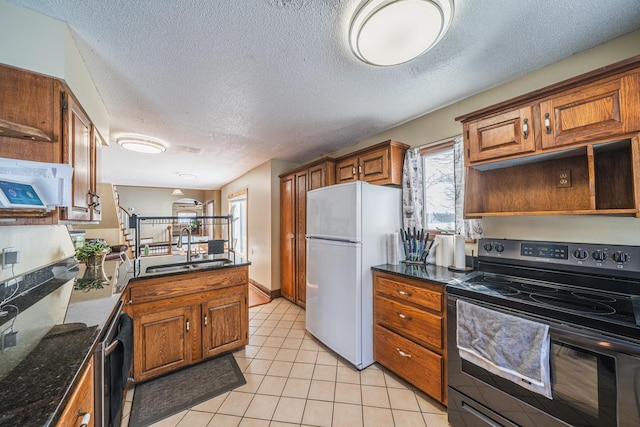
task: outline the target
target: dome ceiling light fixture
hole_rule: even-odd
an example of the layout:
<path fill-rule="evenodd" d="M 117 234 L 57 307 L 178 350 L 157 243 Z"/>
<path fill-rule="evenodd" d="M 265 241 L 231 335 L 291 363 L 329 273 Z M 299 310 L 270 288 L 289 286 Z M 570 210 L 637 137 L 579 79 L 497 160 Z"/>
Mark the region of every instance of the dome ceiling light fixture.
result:
<path fill-rule="evenodd" d="M 449 28 L 453 15 L 454 8 L 453 0 L 366 0 L 359 8 L 352 19 L 349 34 L 349 40 L 352 51 L 362 61 L 372 65 L 383 66 L 388 66 L 401 64 L 416 58 L 429 50 L 439 42 Z"/>
<path fill-rule="evenodd" d="M 166 146 L 161 142 L 152 138 L 143 136 L 121 136 L 116 139 L 117 143 L 124 148 L 136 152 L 152 154 L 157 154 L 166 151 Z"/>

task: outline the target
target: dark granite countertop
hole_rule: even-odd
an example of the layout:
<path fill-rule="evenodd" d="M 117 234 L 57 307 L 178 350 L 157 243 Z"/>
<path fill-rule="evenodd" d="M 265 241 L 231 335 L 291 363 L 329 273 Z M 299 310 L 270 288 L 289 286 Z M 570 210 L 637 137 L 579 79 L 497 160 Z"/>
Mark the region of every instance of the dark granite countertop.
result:
<path fill-rule="evenodd" d="M 55 425 L 67 402 L 85 364 L 91 357 L 105 327 L 113 317 L 122 294 L 130 281 L 151 277 L 158 277 L 249 265 L 247 260 L 231 254 L 231 262 L 223 266 L 206 263 L 201 264 L 198 269 L 175 272 L 146 273 L 147 267 L 163 264 L 172 264 L 186 261 L 186 256 L 148 257 L 137 262 L 129 261 L 106 261 L 103 272 L 97 275 L 71 257 L 17 277 L 18 282 L 12 279 L 0 284 L 0 328 L 2 332 L 0 360 L 0 426 L 44 426 Z M 192 261 L 212 261 L 214 256 L 197 258 Z"/>
<path fill-rule="evenodd" d="M 446 267 L 428 264 L 424 265 L 414 265 L 401 262 L 398 264 L 385 264 L 371 267 L 374 270 L 384 272 L 410 278 L 427 281 L 445 286 L 450 281 L 454 279 L 459 279 L 465 276 L 468 272 L 459 272 L 451 271 Z"/>

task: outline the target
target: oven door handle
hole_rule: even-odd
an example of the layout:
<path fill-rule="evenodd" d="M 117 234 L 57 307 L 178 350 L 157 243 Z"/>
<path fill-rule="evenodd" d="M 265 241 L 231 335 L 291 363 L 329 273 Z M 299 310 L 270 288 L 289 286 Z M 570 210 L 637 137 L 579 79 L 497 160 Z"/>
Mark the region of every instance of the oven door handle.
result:
<path fill-rule="evenodd" d="M 555 328 L 551 328 L 552 339 L 556 337 L 565 342 L 578 344 L 583 347 L 587 348 L 596 349 L 600 348 L 608 351 L 624 353 L 634 356 L 640 356 L 640 346 L 629 343 L 622 340 L 600 334 L 588 335 L 572 331 L 570 332 Z"/>

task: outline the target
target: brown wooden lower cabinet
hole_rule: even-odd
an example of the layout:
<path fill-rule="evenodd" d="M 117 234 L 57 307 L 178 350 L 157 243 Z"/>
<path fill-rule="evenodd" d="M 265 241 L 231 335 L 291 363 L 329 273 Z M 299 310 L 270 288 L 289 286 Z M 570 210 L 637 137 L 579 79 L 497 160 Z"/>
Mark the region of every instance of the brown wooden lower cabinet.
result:
<path fill-rule="evenodd" d="M 90 416 L 89 421 L 86 427 L 94 427 L 94 372 L 93 361 L 90 360 L 83 372 L 77 385 L 73 392 L 71 397 L 66 406 L 56 425 L 58 427 L 80 427 L 86 414 Z"/>
<path fill-rule="evenodd" d="M 195 273 L 136 281 L 129 284 L 127 310 L 132 317 L 134 328 L 134 380 L 138 382 L 145 381 L 200 361 L 243 346 L 248 344 L 248 267 Z"/>
<path fill-rule="evenodd" d="M 374 359 L 382 365 L 441 403 L 447 405 L 446 356 L 446 295 L 443 285 L 377 271 L 373 271 L 374 295 Z"/>

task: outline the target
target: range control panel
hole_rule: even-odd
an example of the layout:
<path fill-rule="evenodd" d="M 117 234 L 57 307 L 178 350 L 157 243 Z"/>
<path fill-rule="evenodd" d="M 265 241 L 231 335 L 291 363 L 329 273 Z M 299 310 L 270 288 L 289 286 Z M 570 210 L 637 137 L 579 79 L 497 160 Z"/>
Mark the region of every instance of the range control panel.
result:
<path fill-rule="evenodd" d="M 528 241 L 501 239 L 490 239 L 484 238 L 479 241 L 478 250 L 479 256 L 488 259 L 500 260 L 504 262 L 512 261 L 516 264 L 520 261 L 527 261 L 539 263 L 547 263 L 570 266 L 581 266 L 598 269 L 603 271 L 610 270 L 640 273 L 640 246 L 609 245 L 605 244 L 575 243 Z"/>

